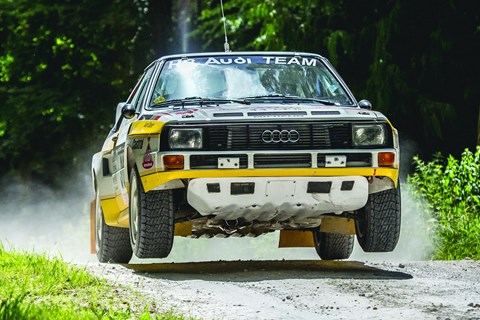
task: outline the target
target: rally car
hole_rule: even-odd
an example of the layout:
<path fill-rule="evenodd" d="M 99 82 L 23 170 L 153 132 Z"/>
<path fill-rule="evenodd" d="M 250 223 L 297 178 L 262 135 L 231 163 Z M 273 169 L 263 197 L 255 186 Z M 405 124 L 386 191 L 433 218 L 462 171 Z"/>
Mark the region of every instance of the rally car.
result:
<path fill-rule="evenodd" d="M 343 80 L 327 59 L 317 54 L 290 52 L 220 52 L 172 55 L 159 58 L 148 66 L 126 101 L 118 104 L 114 124 L 101 149 L 92 159 L 92 173 L 95 198 L 91 207 L 92 250 L 101 262 L 129 263 L 133 253 L 137 258 L 165 258 L 171 251 L 175 236 L 200 237 L 260 236 L 270 232 L 280 231 L 279 247 L 314 247 L 321 259 L 347 259 L 352 252 L 355 235 L 364 252 L 385 252 L 394 250 L 399 237 L 401 216 L 400 201 L 398 132 L 383 114 L 373 110 L 369 100 L 357 101 Z"/>

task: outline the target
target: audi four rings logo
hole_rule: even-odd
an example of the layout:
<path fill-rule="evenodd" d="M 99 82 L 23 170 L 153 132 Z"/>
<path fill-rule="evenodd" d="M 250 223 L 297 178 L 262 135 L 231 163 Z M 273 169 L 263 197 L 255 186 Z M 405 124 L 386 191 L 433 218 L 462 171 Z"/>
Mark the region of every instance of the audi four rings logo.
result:
<path fill-rule="evenodd" d="M 295 143 L 299 141 L 300 135 L 298 131 L 294 130 L 265 130 L 262 134 L 262 141 L 266 143 Z"/>

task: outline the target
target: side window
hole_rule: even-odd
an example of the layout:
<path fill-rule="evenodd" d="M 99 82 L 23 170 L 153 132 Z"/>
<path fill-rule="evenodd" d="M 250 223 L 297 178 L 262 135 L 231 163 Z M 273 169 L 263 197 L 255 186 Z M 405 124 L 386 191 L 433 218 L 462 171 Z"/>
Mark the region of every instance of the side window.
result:
<path fill-rule="evenodd" d="M 154 67 L 153 66 L 147 70 L 142 76 L 130 94 L 126 102 L 135 106 L 136 110 L 138 111 L 140 107 L 146 92 L 147 86 L 153 72 Z M 121 127 L 125 125 L 126 121 L 120 115 L 121 110 L 117 107 L 117 111 L 115 120 L 115 124 L 110 133 L 111 134 L 117 131 Z"/>
<path fill-rule="evenodd" d="M 142 79 L 140 85 L 139 83 L 138 89 L 130 103 L 134 106 L 137 111 L 138 111 L 144 99 L 147 89 L 147 85 L 150 79 L 153 72 L 154 67 L 151 67 L 151 68 L 147 70 Z"/>
<path fill-rule="evenodd" d="M 127 103 L 131 104 L 133 100 L 138 93 L 138 90 L 141 84 L 142 83 L 145 76 L 145 73 L 144 73 L 137 82 L 126 101 L 126 103 Z"/>

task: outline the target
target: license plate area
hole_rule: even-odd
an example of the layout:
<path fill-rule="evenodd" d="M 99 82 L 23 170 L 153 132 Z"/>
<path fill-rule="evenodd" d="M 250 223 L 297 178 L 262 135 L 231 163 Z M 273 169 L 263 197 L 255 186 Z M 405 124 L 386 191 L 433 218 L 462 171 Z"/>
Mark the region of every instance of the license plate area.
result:
<path fill-rule="evenodd" d="M 347 160 L 345 155 L 326 155 L 325 158 L 325 167 L 346 167 L 346 164 Z"/>
<path fill-rule="evenodd" d="M 238 169 L 240 166 L 240 158 L 237 158 L 230 157 L 226 158 L 218 158 L 218 168 L 221 169 Z"/>

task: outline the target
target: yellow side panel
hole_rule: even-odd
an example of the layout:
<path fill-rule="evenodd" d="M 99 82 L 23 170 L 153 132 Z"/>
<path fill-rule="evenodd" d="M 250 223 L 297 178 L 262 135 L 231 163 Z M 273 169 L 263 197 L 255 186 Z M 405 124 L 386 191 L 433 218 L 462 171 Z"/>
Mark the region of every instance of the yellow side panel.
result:
<path fill-rule="evenodd" d="M 280 233 L 279 244 L 278 248 L 297 247 L 314 247 L 313 235 L 311 231 L 291 230 L 281 230 Z"/>
<path fill-rule="evenodd" d="M 334 233 L 354 235 L 356 234 L 355 229 L 354 220 L 346 218 L 326 217 L 328 218 L 323 218 L 320 227 L 320 232 L 330 233 Z"/>
<path fill-rule="evenodd" d="M 165 123 L 158 121 L 144 120 L 140 120 L 133 123 L 130 129 L 129 135 L 140 135 L 159 134 L 161 131 Z"/>
<path fill-rule="evenodd" d="M 192 223 L 189 221 L 185 221 L 187 222 L 183 222 L 177 223 L 175 224 L 174 235 L 177 236 L 184 236 L 184 237 L 192 235 Z"/>
<path fill-rule="evenodd" d="M 114 226 L 118 226 L 118 221 L 122 212 L 128 208 L 128 205 L 124 204 L 123 199 L 121 195 L 114 198 L 104 199 L 101 200 L 101 206 L 104 214 L 105 222 L 108 225 Z"/>
<path fill-rule="evenodd" d="M 126 209 L 121 212 L 118 218 L 117 222 L 119 226 L 127 227 L 128 229 L 130 221 L 129 220 L 129 213 L 128 206 Z"/>

